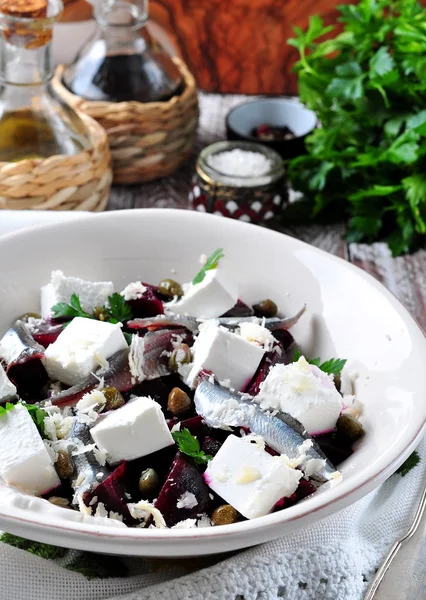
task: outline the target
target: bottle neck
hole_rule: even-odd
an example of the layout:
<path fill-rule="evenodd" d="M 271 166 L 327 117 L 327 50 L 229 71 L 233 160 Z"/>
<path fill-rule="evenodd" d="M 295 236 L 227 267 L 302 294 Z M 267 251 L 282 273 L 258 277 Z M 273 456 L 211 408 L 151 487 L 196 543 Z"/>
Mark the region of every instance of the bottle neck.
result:
<path fill-rule="evenodd" d="M 52 77 L 53 73 L 53 63 L 50 43 L 36 48 L 31 49 L 10 44 L 3 36 L 0 36 L 1 41 L 0 52 L 0 80 L 3 84 L 27 86 L 35 86 L 46 85 Z"/>

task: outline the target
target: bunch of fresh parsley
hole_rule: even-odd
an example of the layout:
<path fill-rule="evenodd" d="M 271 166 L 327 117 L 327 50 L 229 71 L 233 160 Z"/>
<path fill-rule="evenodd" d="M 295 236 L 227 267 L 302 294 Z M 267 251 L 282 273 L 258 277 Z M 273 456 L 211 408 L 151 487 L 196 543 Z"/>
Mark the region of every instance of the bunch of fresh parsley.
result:
<path fill-rule="evenodd" d="M 287 42 L 298 49 L 300 58 L 295 66 L 298 76 L 300 97 L 303 103 L 316 112 L 321 125 L 306 140 L 308 153 L 291 161 L 289 171 L 293 187 L 304 194 L 303 213 L 308 209 L 312 219 L 335 220 L 344 218 L 347 222 L 347 240 L 358 242 L 387 241 L 394 255 L 414 250 L 426 240 L 426 10 L 415 0 L 361 0 L 357 5 L 350 4 L 338 7 L 343 32 L 336 34 L 334 26 L 325 26 L 319 16 L 311 17 L 307 31 L 295 28 L 296 37 Z"/>

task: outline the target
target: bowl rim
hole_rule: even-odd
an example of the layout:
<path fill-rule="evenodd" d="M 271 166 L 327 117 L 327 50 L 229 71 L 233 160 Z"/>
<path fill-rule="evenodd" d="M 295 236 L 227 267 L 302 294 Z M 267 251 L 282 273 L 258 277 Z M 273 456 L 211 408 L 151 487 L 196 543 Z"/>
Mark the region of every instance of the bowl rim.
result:
<path fill-rule="evenodd" d="M 426 405 L 423 416 L 419 413 L 418 421 L 412 422 L 410 440 L 402 439 L 392 449 L 385 464 L 376 467 L 366 480 L 362 470 L 352 476 L 350 486 L 346 490 L 345 479 L 338 485 L 323 492 L 320 500 L 314 495 L 289 508 L 254 519 L 224 526 L 189 529 L 149 529 L 100 526 L 53 517 L 51 513 L 32 513 L 39 518 L 27 518 L 28 508 L 0 504 L 0 524 L 8 526 L 12 522 L 18 526 L 24 526 L 27 533 L 46 538 L 53 532 L 62 532 L 71 535 L 70 545 L 77 548 L 88 541 L 97 539 L 121 541 L 125 546 L 113 548 L 115 553 L 124 553 L 131 550 L 138 554 L 158 556 L 158 546 L 153 546 L 154 552 L 149 552 L 144 542 L 163 542 L 167 540 L 174 544 L 180 541 L 184 543 L 193 540 L 216 540 L 226 538 L 237 538 L 248 534 L 296 523 L 310 514 L 317 514 L 319 519 L 335 513 L 354 502 L 379 485 L 401 465 L 417 444 L 426 430 Z M 138 214 L 147 219 L 168 218 L 181 219 L 188 225 L 188 220 L 196 223 L 206 219 L 224 225 L 224 217 L 182 209 L 150 208 L 146 209 L 128 209 L 89 215 L 83 219 L 43 224 L 11 232 L 0 236 L 0 247 L 12 240 L 23 240 L 34 231 L 46 234 L 54 228 L 64 229 L 78 225 L 91 231 L 97 223 L 114 219 L 114 225 L 118 226 L 121 219 L 133 218 Z M 398 312 L 412 334 L 416 334 L 419 340 L 423 338 L 424 352 L 426 360 L 426 336 L 414 318 L 393 293 L 371 275 L 346 260 L 315 247 L 303 241 L 273 230 L 257 227 L 253 224 L 227 219 L 229 226 L 252 232 L 255 226 L 259 236 L 283 238 L 297 249 L 309 249 L 330 261 L 343 264 L 356 275 L 368 281 L 374 288 L 378 289 Z M 137 552 L 137 547 L 128 547 L 127 542 L 143 542 L 142 548 Z"/>
<path fill-rule="evenodd" d="M 261 97 L 238 104 L 229 110 L 226 116 L 225 121 L 227 131 L 231 131 L 242 140 L 259 143 L 268 146 L 288 145 L 304 139 L 314 131 L 319 126 L 319 120 L 315 112 L 305 106 L 300 100 L 298 95 L 291 96 Z M 260 103 L 261 102 L 276 102 L 289 104 L 289 103 L 310 112 L 314 117 L 314 125 L 308 132 L 302 135 L 296 136 L 288 140 L 263 140 L 259 141 L 259 138 L 249 135 L 245 135 L 236 130 L 231 124 L 230 121 L 232 114 L 246 106 Z"/>

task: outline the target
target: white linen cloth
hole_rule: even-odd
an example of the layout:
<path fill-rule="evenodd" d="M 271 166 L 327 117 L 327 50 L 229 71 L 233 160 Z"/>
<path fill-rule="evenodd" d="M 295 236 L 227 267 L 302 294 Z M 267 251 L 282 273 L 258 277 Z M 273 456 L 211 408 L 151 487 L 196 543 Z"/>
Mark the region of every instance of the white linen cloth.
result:
<path fill-rule="evenodd" d="M 285 537 L 236 554 L 229 558 L 220 556 L 197 560 L 170 560 L 165 561 L 131 558 L 126 560 L 130 575 L 125 578 L 97 579 L 88 580 L 83 575 L 68 571 L 61 566 L 77 553 L 70 551 L 68 558 L 55 561 L 46 560 L 5 544 L 0 544 L 0 600 L 292 600 L 361 600 L 370 579 L 395 540 L 406 531 L 412 519 L 426 474 L 426 439 L 417 448 L 422 460 L 405 478 L 395 474 L 379 488 L 348 508 L 310 527 Z M 0 210 L 0 235 L 20 225 L 65 218 L 64 213 L 43 215 L 37 212 L 12 214 Z"/>

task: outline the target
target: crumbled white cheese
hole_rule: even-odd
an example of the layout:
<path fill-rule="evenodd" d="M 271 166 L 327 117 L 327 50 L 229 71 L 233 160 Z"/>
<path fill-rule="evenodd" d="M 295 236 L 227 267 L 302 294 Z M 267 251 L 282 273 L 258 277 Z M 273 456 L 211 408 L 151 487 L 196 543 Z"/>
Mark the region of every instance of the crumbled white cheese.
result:
<path fill-rule="evenodd" d="M 76 456 L 87 453 L 93 451 L 96 446 L 96 444 L 90 444 L 88 445 L 83 445 L 72 451 L 72 456 Z"/>
<path fill-rule="evenodd" d="M 311 439 L 307 439 L 298 447 L 298 451 L 299 455 L 302 455 L 306 453 L 313 445 L 313 443 Z"/>
<path fill-rule="evenodd" d="M 303 471 L 304 471 L 306 477 L 310 477 L 316 473 L 324 467 L 326 463 L 326 459 L 320 459 L 312 458 L 308 460 L 307 460 L 303 467 Z"/>
<path fill-rule="evenodd" d="M 43 322 L 43 319 L 39 318 L 32 317 L 28 317 L 26 322 L 25 323 L 27 329 L 31 334 L 37 331 L 37 330 Z"/>
<path fill-rule="evenodd" d="M 117 512 L 111 511 L 109 513 L 109 518 L 120 522 L 123 522 L 123 516 Z"/>
<path fill-rule="evenodd" d="M 181 427 L 181 422 L 176 423 L 173 427 L 172 426 L 171 433 L 178 432 L 180 431 Z"/>
<path fill-rule="evenodd" d="M 180 497 L 177 502 L 177 508 L 180 509 L 182 508 L 191 509 L 197 506 L 198 502 L 194 494 L 190 492 L 186 491 L 180 496 Z"/>
<path fill-rule="evenodd" d="M 95 458 L 97 461 L 101 466 L 105 466 L 106 462 L 107 454 L 105 450 L 101 448 L 98 448 L 95 444 L 95 447 L 93 451 L 94 453 Z"/>
<path fill-rule="evenodd" d="M 276 340 L 271 332 L 263 326 L 255 322 L 246 321 L 240 324 L 238 334 L 248 341 L 262 347 L 267 351 L 271 350 L 276 342 Z"/>
<path fill-rule="evenodd" d="M 85 394 L 76 405 L 77 415 L 77 421 L 84 424 L 91 425 L 97 421 L 100 413 L 106 404 L 106 399 L 103 393 L 100 390 L 96 389 Z"/>
<path fill-rule="evenodd" d="M 184 529 L 195 528 L 196 526 L 196 519 L 190 519 L 190 518 L 178 522 L 177 524 L 171 527 L 171 529 Z"/>
<path fill-rule="evenodd" d="M 120 293 L 121 296 L 124 297 L 124 300 L 127 301 L 139 299 L 144 295 L 147 289 L 141 282 L 132 282 L 125 287 Z"/>
<path fill-rule="evenodd" d="M 198 528 L 211 527 L 212 525 L 212 523 L 210 519 L 207 514 L 203 513 L 204 514 L 199 515 L 199 518 L 197 522 L 197 526 Z"/>
<path fill-rule="evenodd" d="M 101 502 L 99 502 L 97 506 L 96 511 L 94 516 L 99 517 L 106 518 L 108 517 L 108 513 L 106 510 L 105 505 Z"/>
<path fill-rule="evenodd" d="M 92 516 L 92 508 L 88 506 L 85 504 L 80 496 L 79 498 L 78 496 L 78 503 L 79 511 L 84 514 L 90 516 Z"/>
<path fill-rule="evenodd" d="M 141 520 L 147 522 L 151 515 L 153 517 L 155 526 L 157 528 L 166 528 L 166 524 L 163 516 L 159 510 L 152 504 L 144 500 L 142 500 L 137 503 L 131 503 L 127 504 L 129 511 L 131 515 L 134 519 Z"/>

